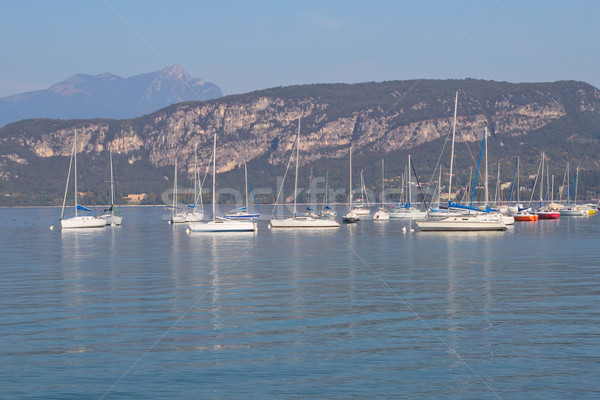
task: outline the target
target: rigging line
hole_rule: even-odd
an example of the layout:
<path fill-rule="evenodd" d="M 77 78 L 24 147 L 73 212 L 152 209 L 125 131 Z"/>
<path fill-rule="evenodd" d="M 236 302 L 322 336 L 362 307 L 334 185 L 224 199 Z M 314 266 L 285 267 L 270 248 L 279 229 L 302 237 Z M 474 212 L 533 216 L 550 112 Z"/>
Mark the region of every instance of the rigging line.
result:
<path fill-rule="evenodd" d="M 63 203 L 61 211 L 61 215 L 60 219 L 62 220 L 64 213 L 64 209 L 66 204 L 66 200 L 71 172 L 73 160 L 75 149 L 75 139 L 73 142 L 73 149 L 71 153 L 71 155 L 69 167 L 68 174 L 63 201 Z M 77 204 L 74 205 L 77 206 Z"/>
<path fill-rule="evenodd" d="M 540 163 L 538 167 L 538 170 L 536 175 L 536 179 L 535 179 L 533 188 L 531 192 L 531 195 L 529 203 L 529 207 L 531 207 L 532 202 L 536 187 L 539 175 L 540 175 L 541 164 L 541 160 Z"/>
<path fill-rule="evenodd" d="M 288 162 L 281 185 L 279 189 L 273 209 L 272 216 L 273 219 L 274 217 L 275 209 L 276 209 L 279 199 L 280 196 L 283 190 L 285 180 L 294 154 L 294 150 L 298 144 L 298 137 L 296 137 L 294 141 L 294 143 L 291 149 L 291 155 Z"/>
<path fill-rule="evenodd" d="M 436 174 L 438 167 L 441 168 L 440 164 L 441 162 L 442 156 L 444 152 L 446 146 L 449 140 L 449 137 L 451 133 L 451 130 L 449 130 L 445 138 L 443 146 L 435 166 L 431 177 L 429 181 L 430 182 L 432 182 Z M 438 185 L 440 184 L 439 182 Z M 429 187 L 428 190 L 429 192 Z"/>

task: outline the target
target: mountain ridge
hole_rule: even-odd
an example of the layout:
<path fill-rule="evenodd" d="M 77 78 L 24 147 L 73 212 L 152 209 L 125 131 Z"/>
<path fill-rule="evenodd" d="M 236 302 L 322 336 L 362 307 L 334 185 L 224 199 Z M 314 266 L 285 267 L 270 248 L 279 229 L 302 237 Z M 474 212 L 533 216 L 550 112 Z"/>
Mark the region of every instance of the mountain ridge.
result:
<path fill-rule="evenodd" d="M 191 100 L 205 100 L 222 97 L 221 90 L 214 84 L 206 82 L 199 78 L 192 78 L 179 63 L 157 71 L 145 73 L 124 78 L 108 72 L 95 75 L 83 74 L 76 74 L 45 89 L 17 94 L 0 99 L 0 126 L 23 119 L 42 118 L 70 119 L 75 118 L 113 118 L 118 119 L 131 118 L 150 113 L 173 103 Z"/>
<path fill-rule="evenodd" d="M 172 167 L 177 157 L 183 182 L 192 173 L 194 145 L 197 145 L 201 165 L 206 165 L 211 158 L 213 133 L 218 135 L 217 168 L 220 174 L 219 182 L 234 187 L 241 183 L 240 170 L 248 162 L 253 184 L 274 186 L 277 175 L 282 175 L 295 139 L 298 121 L 301 116 L 300 168 L 313 167 L 319 175 L 329 171 L 331 185 L 344 185 L 347 181 L 347 158 L 350 144 L 354 145 L 356 172 L 365 169 L 365 180 L 380 183 L 380 169 L 373 167 L 386 157 L 387 176 L 399 176 L 405 168 L 407 155 L 410 151 L 418 171 L 428 178 L 439 159 L 446 169 L 449 156 L 440 157 L 440 153 L 451 129 L 455 91 L 461 89 L 459 98 L 456 165 L 457 175 L 466 176 L 478 153 L 484 127 L 490 131 L 490 165 L 500 164 L 504 180 L 511 180 L 516 156 L 521 156 L 523 174 L 538 167 L 540 149 L 546 149 L 548 161 L 557 175 L 562 173 L 567 160 L 582 166 L 582 187 L 595 192 L 600 191 L 598 155 L 600 134 L 600 91 L 585 82 L 565 81 L 546 83 L 511 83 L 468 79 L 456 80 L 392 81 L 375 83 L 302 85 L 268 89 L 206 101 L 177 103 L 141 117 L 123 120 L 28 120 L 10 124 L 0 129 L 0 197 L 4 193 L 4 203 L 14 200 L 16 193 L 32 193 L 43 184 L 48 195 L 44 201 L 56 203 L 71 150 L 73 131 L 77 129 L 79 150 L 92 167 L 95 182 L 92 191 L 98 194 L 106 167 L 108 145 L 114 149 L 116 170 L 121 170 L 123 192 L 160 192 L 170 187 Z"/>

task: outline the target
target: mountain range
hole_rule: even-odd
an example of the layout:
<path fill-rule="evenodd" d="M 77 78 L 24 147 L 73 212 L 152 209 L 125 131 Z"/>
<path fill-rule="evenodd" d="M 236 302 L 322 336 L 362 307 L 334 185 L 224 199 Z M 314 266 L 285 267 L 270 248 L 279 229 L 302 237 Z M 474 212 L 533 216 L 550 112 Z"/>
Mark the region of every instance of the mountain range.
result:
<path fill-rule="evenodd" d="M 300 119 L 300 186 L 308 187 L 308 176 L 329 176 L 330 187 L 342 189 L 348 186 L 348 153 L 352 144 L 355 183 L 362 169 L 368 187 L 377 192 L 381 181 L 381 160 L 385 158 L 385 174 L 390 186 L 399 185 L 398 177 L 405 171 L 407 155 L 411 154 L 420 182 L 434 181 L 434 171 L 439 162 L 444 172 L 449 168 L 448 140 L 452 127 L 455 91 L 459 90 L 456 156 L 454 164 L 457 185 L 466 185 L 471 168 L 476 168 L 484 128 L 488 127 L 491 176 L 496 177 L 500 167 L 500 181 L 506 185 L 513 181 L 517 155 L 521 161 L 521 187 L 532 188 L 541 153 L 545 149 L 546 163 L 558 186 L 562 183 L 567 161 L 573 170 L 580 165 L 579 197 L 591 197 L 600 191 L 600 90 L 584 82 L 514 83 L 468 79 L 462 80 L 391 81 L 378 83 L 305 85 L 275 88 L 211 100 L 178 103 L 143 116 L 126 120 L 104 119 L 57 120 L 53 119 L 32 119 L 10 124 L 0 129 L 0 205 L 61 204 L 74 131 L 78 132 L 78 157 L 86 174 L 80 180 L 83 190 L 90 193 L 90 202 L 106 201 L 108 148 L 112 147 L 120 193 L 154 193 L 152 202 L 160 203 L 161 193 L 172 187 L 173 166 L 177 158 L 181 185 L 191 186 L 195 145 L 203 173 L 211 158 L 213 134 L 217 134 L 217 167 L 220 187 L 241 188 L 245 162 L 254 187 L 271 188 L 259 201 L 274 201 L 279 176 L 283 176 L 290 159 Z M 287 193 L 294 180 L 286 179 Z"/>
<path fill-rule="evenodd" d="M 0 98 L 0 126 L 23 119 L 38 118 L 72 119 L 93 118 L 112 118 L 116 119 L 131 118 L 146 114 L 175 103 L 192 100 L 207 100 L 222 97 L 221 89 L 214 84 L 190 76 L 181 65 L 174 65 L 157 71 L 124 78 L 110 73 L 95 75 L 77 74 L 46 89 Z"/>

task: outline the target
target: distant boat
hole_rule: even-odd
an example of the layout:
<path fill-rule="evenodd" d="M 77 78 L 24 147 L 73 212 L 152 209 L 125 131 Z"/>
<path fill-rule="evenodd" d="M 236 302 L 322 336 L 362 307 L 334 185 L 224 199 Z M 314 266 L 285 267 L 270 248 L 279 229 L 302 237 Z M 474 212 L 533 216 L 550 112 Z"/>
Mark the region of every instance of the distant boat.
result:
<path fill-rule="evenodd" d="M 329 206 L 328 197 L 329 193 L 328 178 L 328 173 L 326 174 L 325 185 L 325 190 L 322 208 L 319 214 L 320 217 L 324 218 L 335 219 L 337 215 L 337 213 L 334 209 Z"/>
<path fill-rule="evenodd" d="M 252 213 L 249 212 L 248 187 L 248 176 L 246 163 L 244 163 L 245 179 L 245 199 L 246 203 L 245 207 L 237 208 L 226 213 L 224 217 L 228 219 L 251 220 L 255 220 L 259 219 L 261 215 L 260 212 Z M 260 211 L 258 208 L 258 204 L 255 202 L 258 211 Z"/>
<path fill-rule="evenodd" d="M 104 210 L 106 212 L 100 217 L 106 221 L 106 225 L 121 225 L 123 217 L 121 212 L 118 207 L 115 207 L 114 194 L 114 185 L 113 168 L 112 151 L 112 147 L 109 147 L 110 173 L 110 205 L 108 209 Z"/>
<path fill-rule="evenodd" d="M 187 210 L 184 211 L 179 208 L 178 199 L 177 172 L 177 159 L 175 160 L 174 183 L 172 214 L 169 220 L 170 223 L 186 223 L 203 221 L 204 216 L 204 210 L 202 205 L 200 209 L 198 207 L 198 198 L 201 198 L 201 187 L 198 193 L 198 181 L 199 179 L 197 163 L 197 146 L 195 146 L 194 153 L 194 203 L 187 206 Z"/>
<path fill-rule="evenodd" d="M 212 201 L 213 217 L 212 221 L 206 221 L 192 222 L 188 224 L 188 232 L 252 232 L 257 230 L 257 223 L 253 221 L 234 220 L 220 217 L 217 217 L 216 212 L 216 133 L 215 131 L 213 146 L 213 171 L 212 194 Z"/>
<path fill-rule="evenodd" d="M 297 184 L 298 180 L 299 158 L 300 132 L 300 118 L 298 124 L 298 128 L 296 142 L 296 164 L 294 196 L 294 205 L 292 217 L 286 218 L 278 218 L 272 217 L 269 223 L 271 228 L 337 228 L 341 225 L 333 219 L 329 218 L 321 218 L 305 214 L 300 216 L 297 212 Z"/>
<path fill-rule="evenodd" d="M 352 146 L 350 147 L 349 160 L 349 208 L 347 213 L 342 218 L 343 222 L 348 223 L 355 223 L 360 221 L 364 217 L 370 214 L 370 210 L 369 210 L 364 207 L 364 203 L 353 204 L 353 198 L 352 175 Z M 361 179 L 362 177 L 362 171 L 361 173 Z"/>
<path fill-rule="evenodd" d="M 589 214 L 585 212 L 576 205 L 577 191 L 578 172 L 579 168 L 576 168 L 576 175 L 574 180 L 573 185 L 569 191 L 567 201 L 564 208 L 559 211 L 560 216 L 584 216 Z M 570 202 L 571 193 L 572 193 L 574 188 L 575 192 L 573 204 L 569 204 Z M 568 185 L 569 163 L 567 163 L 567 173 L 566 171 L 567 179 L 567 187 Z"/>
<path fill-rule="evenodd" d="M 409 153 L 408 158 L 407 183 L 407 187 L 406 194 L 407 192 L 406 202 L 402 205 L 390 210 L 389 214 L 390 218 L 395 219 L 423 219 L 427 217 L 427 211 L 422 211 L 412 206 L 412 185 L 411 162 L 411 157 Z"/>
<path fill-rule="evenodd" d="M 382 158 L 382 180 L 381 201 L 381 205 L 378 211 L 373 215 L 373 219 L 377 221 L 382 221 L 389 220 L 390 216 L 384 205 L 384 171 L 384 161 Z"/>
<path fill-rule="evenodd" d="M 538 214 L 531 212 L 528 209 L 517 212 L 514 216 L 513 215 L 514 221 L 521 222 L 533 222 L 538 221 L 539 217 Z"/>
<path fill-rule="evenodd" d="M 81 206 L 78 201 L 77 174 L 77 152 L 76 131 L 75 129 L 73 142 L 73 146 L 66 185 L 60 219 L 61 227 L 66 229 L 77 228 L 91 228 L 106 227 L 106 221 L 89 214 L 80 215 L 79 211 L 90 213 L 94 210 Z M 68 187 L 72 165 L 74 170 L 74 216 L 68 217 L 64 217 Z"/>
<path fill-rule="evenodd" d="M 559 212 L 551 209 L 548 205 L 543 204 L 544 200 L 543 189 L 544 169 L 545 153 L 542 151 L 541 158 L 540 186 L 540 207 L 534 212 L 540 220 L 558 219 L 560 216 Z M 548 188 L 550 188 L 550 185 L 548 181 L 547 184 Z"/>

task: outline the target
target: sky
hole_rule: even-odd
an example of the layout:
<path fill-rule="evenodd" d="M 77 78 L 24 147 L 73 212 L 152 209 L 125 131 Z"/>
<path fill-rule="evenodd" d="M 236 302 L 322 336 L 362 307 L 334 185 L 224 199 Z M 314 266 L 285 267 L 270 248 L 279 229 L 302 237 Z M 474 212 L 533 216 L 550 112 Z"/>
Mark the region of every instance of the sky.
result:
<path fill-rule="evenodd" d="M 536 82 L 566 80 L 584 81 L 600 88 L 600 1 L 516 0 L 413 0 L 366 1 L 344 0 L 261 0 L 169 1 L 139 0 L 1 0 L 0 5 L 0 97 L 46 88 L 77 73 L 96 74 L 109 72 L 124 77 L 155 71 L 168 65 L 181 64 L 190 75 L 218 85 L 226 95 L 280 86 L 316 83 L 348 83 L 416 79 L 455 79 L 472 78 L 514 82 Z"/>

